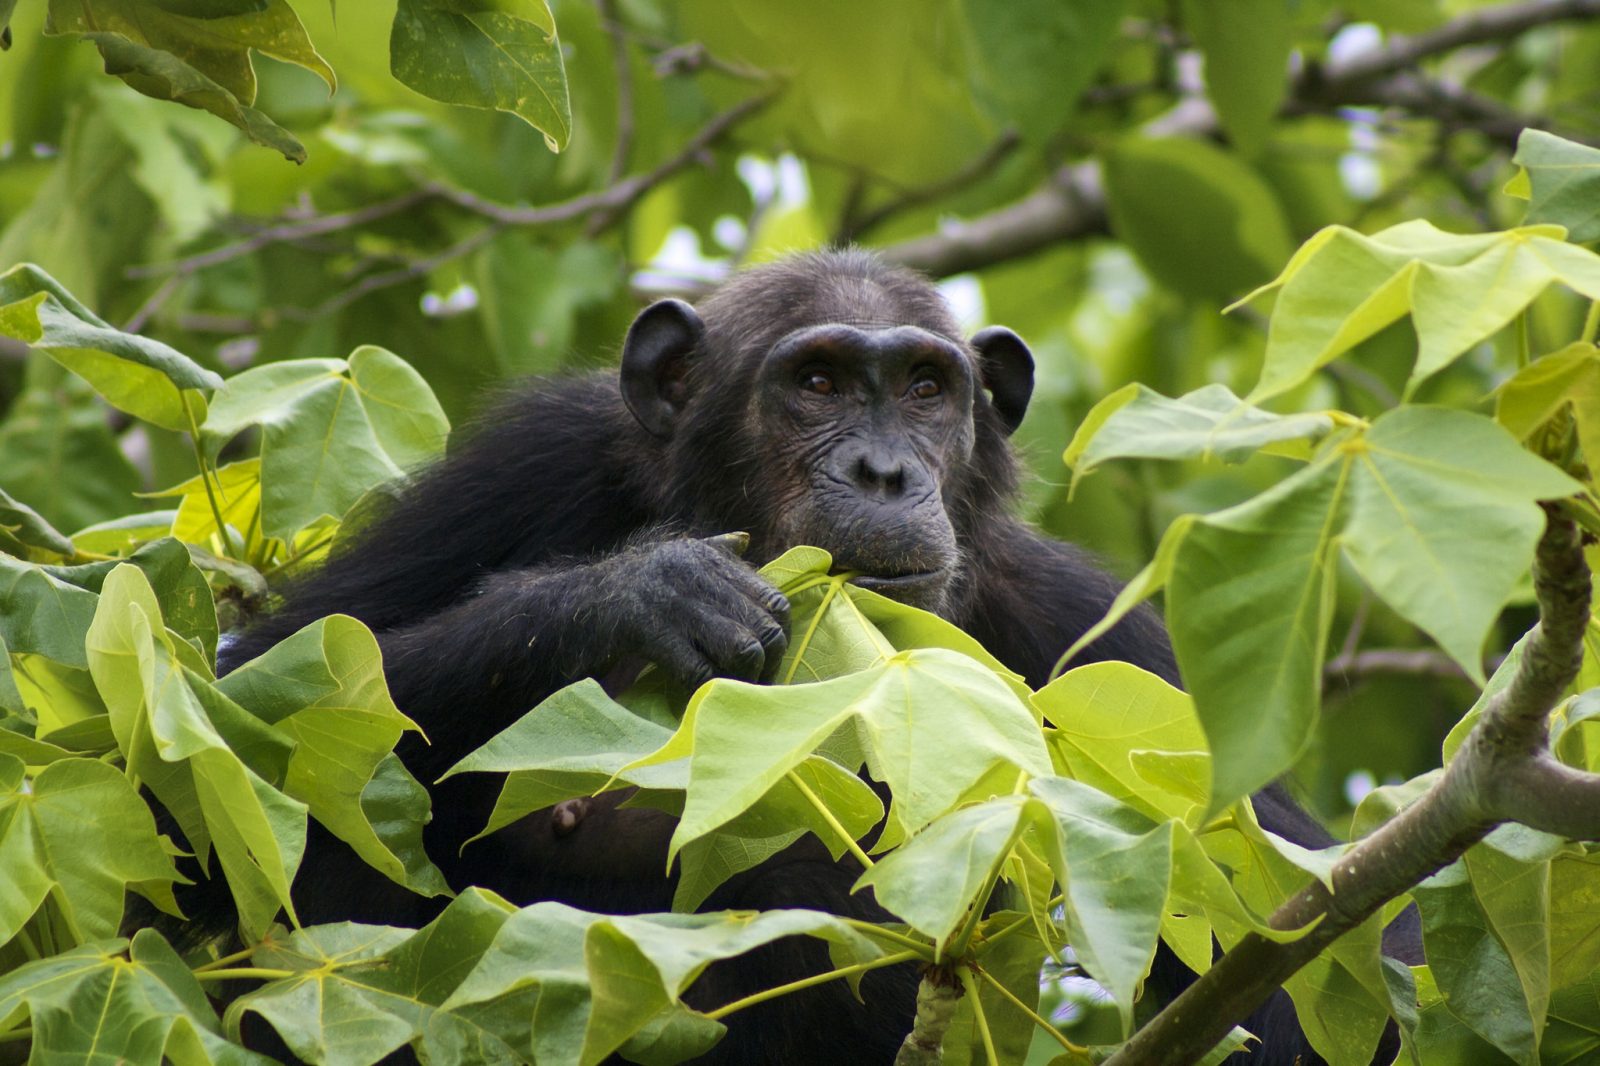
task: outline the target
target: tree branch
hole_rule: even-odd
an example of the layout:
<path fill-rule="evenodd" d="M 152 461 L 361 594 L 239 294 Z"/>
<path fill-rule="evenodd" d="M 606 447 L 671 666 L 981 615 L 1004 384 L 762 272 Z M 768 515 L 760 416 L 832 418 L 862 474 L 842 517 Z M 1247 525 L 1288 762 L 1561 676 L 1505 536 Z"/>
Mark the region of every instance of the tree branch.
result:
<path fill-rule="evenodd" d="M 1600 777 L 1561 765 L 1547 752 L 1547 716 L 1577 675 L 1582 659 L 1582 636 L 1590 616 L 1590 577 L 1575 524 L 1549 509 L 1548 524 L 1536 556 L 1533 578 L 1542 618 L 1530 633 L 1510 683 L 1486 702 L 1474 727 L 1438 781 L 1419 800 L 1348 850 L 1332 869 L 1331 887 L 1318 879 L 1278 908 L 1267 923 L 1280 931 L 1314 926 L 1300 939 L 1283 944 L 1249 933 L 1110 1058 L 1105 1066 L 1178 1066 L 1198 1060 L 1286 980 L 1345 933 L 1379 912 L 1383 905 L 1454 860 L 1498 823 L 1511 820 L 1576 839 L 1600 838 Z"/>
<path fill-rule="evenodd" d="M 298 241 L 353 228 L 390 216 L 432 200 L 443 200 L 491 222 L 448 248 L 397 269 L 368 276 L 308 311 L 284 312 L 285 316 L 308 320 L 338 310 L 361 296 L 426 275 L 442 264 L 469 254 L 507 227 L 533 227 L 590 218 L 592 233 L 609 227 L 650 190 L 701 159 L 702 154 L 744 120 L 766 107 L 777 96 L 775 90 L 746 100 L 716 116 L 697 132 L 676 155 L 646 172 L 625 178 L 602 190 L 541 207 L 518 207 L 499 204 L 459 189 L 433 183 L 395 198 L 346 212 L 286 222 L 264 228 L 245 240 L 184 259 L 127 269 L 126 276 L 139 277 L 174 274 L 178 279 L 252 253 L 273 243 Z"/>
<path fill-rule="evenodd" d="M 1015 204 L 969 221 L 948 223 L 935 235 L 909 240 L 879 249 L 887 259 L 938 277 L 959 273 L 1030 254 L 1058 242 L 1108 232 L 1104 194 L 1098 166 L 1090 161 L 1061 167 L 1046 185 Z"/>
<path fill-rule="evenodd" d="M 1600 17 L 1600 0 L 1528 0 L 1523 2 L 1469 12 L 1432 30 L 1413 35 L 1394 37 L 1382 46 L 1355 54 L 1307 72 L 1306 77 L 1320 83 L 1322 90 L 1337 94 L 1364 83 L 1413 67 L 1425 59 L 1466 46 L 1508 39 L 1535 28 L 1557 22 Z"/>
<path fill-rule="evenodd" d="M 981 180 L 990 174 L 1021 145 L 1021 138 L 1015 130 L 1006 130 L 986 151 L 950 176 L 938 181 L 918 188 L 906 190 L 899 196 L 871 210 L 863 210 L 856 201 L 861 187 L 853 189 L 852 201 L 835 236 L 835 243 L 848 244 L 903 211 L 949 195 Z"/>
<path fill-rule="evenodd" d="M 1514 142 L 1517 132 L 1538 120 L 1451 85 L 1409 72 L 1418 62 L 1464 46 L 1509 38 L 1543 25 L 1600 16 L 1600 0 L 1527 0 L 1466 14 L 1424 34 L 1393 38 L 1387 43 L 1328 64 L 1310 67 L 1293 80 L 1283 113 L 1292 114 L 1354 105 L 1399 107 L 1461 126 L 1481 130 L 1502 143 Z M 951 224 L 938 234 L 901 242 L 880 249 L 887 258 L 938 276 L 975 269 L 1027 255 L 1061 241 L 1102 234 L 1108 229 L 1097 164 L 1086 161 L 1059 169 L 1041 188 L 1020 201 L 966 221 Z M 1143 128 L 1148 136 L 1216 136 L 1221 129 L 1215 111 L 1203 96 L 1189 95 Z"/>
<path fill-rule="evenodd" d="M 1378 675 L 1405 675 L 1467 681 L 1467 674 L 1453 659 L 1441 652 L 1431 649 L 1368 649 L 1349 653 L 1343 653 L 1326 663 L 1324 670 L 1324 685 L 1336 685 Z"/>

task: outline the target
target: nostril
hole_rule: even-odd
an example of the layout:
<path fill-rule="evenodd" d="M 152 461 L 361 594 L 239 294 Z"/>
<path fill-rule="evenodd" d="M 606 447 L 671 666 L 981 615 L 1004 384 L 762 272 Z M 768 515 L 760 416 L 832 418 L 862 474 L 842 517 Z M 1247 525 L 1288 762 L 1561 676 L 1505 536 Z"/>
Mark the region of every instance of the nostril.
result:
<path fill-rule="evenodd" d="M 906 481 L 905 464 L 895 459 L 873 457 L 864 455 L 857 458 L 854 465 L 853 474 L 857 484 L 867 490 L 897 496 L 904 492 Z"/>

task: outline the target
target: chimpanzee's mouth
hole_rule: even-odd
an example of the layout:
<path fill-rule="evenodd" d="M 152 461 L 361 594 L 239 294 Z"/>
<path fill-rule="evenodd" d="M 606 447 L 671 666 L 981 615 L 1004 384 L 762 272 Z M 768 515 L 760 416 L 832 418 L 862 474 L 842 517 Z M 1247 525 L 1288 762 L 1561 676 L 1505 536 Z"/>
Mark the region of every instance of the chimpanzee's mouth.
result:
<path fill-rule="evenodd" d="M 914 602 L 921 600 L 942 589 L 949 579 L 949 570 L 941 569 L 893 574 L 860 574 L 851 579 L 853 584 L 897 600 Z"/>

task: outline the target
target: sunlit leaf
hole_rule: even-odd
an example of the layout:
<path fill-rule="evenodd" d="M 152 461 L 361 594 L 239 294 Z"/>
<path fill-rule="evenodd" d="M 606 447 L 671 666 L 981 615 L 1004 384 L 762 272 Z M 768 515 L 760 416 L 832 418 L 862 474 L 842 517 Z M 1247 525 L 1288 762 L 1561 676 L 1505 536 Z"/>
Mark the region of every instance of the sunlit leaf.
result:
<path fill-rule="evenodd" d="M 1217 457 L 1225 462 L 1237 462 L 1272 444 L 1320 438 L 1333 428 L 1334 420 L 1324 413 L 1278 415 L 1240 401 L 1225 385 L 1211 384 L 1173 400 L 1135 383 L 1108 395 L 1083 419 L 1063 457 L 1074 470 L 1074 483 L 1103 463 L 1120 458 L 1180 459 Z"/>
<path fill-rule="evenodd" d="M 105 1061 L 140 1066 L 159 1066 L 168 1061 L 236 1066 L 264 1066 L 272 1060 L 224 1041 L 215 1015 L 201 987 L 179 956 L 156 931 L 140 930 L 131 940 L 103 940 L 23 965 L 0 977 L 0 1018 L 17 1017 L 25 1012 L 32 1026 L 32 1062 L 55 1063 Z"/>
<path fill-rule="evenodd" d="M 1326 228 L 1304 243 L 1277 278 L 1245 299 L 1277 290 L 1261 381 L 1246 399 L 1255 403 L 1293 388 L 1320 367 L 1410 313 L 1420 343 L 1410 389 L 1507 325 L 1550 285 L 1558 282 L 1592 299 L 1600 299 L 1600 256 L 1563 241 L 1560 226 L 1529 226 L 1498 233 L 1455 235 L 1420 220 L 1395 225 L 1368 237 L 1340 225 Z"/>
<path fill-rule="evenodd" d="M 423 94 L 450 103 L 512 112 L 542 132 L 551 151 L 560 151 L 570 138 L 572 119 L 561 49 L 553 17 L 545 0 L 483 0 L 467 3 L 444 0 L 400 0 L 391 35 L 391 69 L 395 77 Z"/>
<path fill-rule="evenodd" d="M 157 837 L 154 818 L 125 775 L 113 767 L 93 759 L 71 758 L 51 763 L 21 791 L 21 763 L 2 754 L 0 761 L 14 768 L 0 793 L 0 867 L 6 870 L 7 891 L 0 893 L 0 944 L 10 940 L 48 896 L 60 910 L 65 926 L 79 942 L 115 935 L 123 917 L 125 892 L 130 885 L 168 886 L 180 877 Z M 170 900 L 170 887 L 158 889 L 162 897 Z"/>
<path fill-rule="evenodd" d="M 117 330 L 93 314 L 39 267 L 24 263 L 0 274 L 0 334 L 19 340 L 47 354 L 88 381 L 111 405 L 167 429 L 187 429 L 183 390 L 215 390 L 222 379 L 163 343 Z"/>
<path fill-rule="evenodd" d="M 1588 242 L 1600 239 L 1600 149 L 1572 141 L 1538 129 L 1527 128 L 1521 131 L 1513 161 L 1523 169 L 1520 173 L 1526 183 L 1524 198 L 1529 200 L 1525 224 L 1551 223 L 1565 227 L 1569 241 Z"/>
<path fill-rule="evenodd" d="M 202 433 L 211 455 L 247 426 L 261 425 L 262 528 L 267 535 L 286 539 L 323 516 L 340 517 L 371 487 L 393 478 L 440 452 L 450 426 L 427 384 L 409 365 L 383 349 L 364 345 L 346 360 L 326 359 L 286 361 L 253 368 L 229 379 L 213 400 Z"/>

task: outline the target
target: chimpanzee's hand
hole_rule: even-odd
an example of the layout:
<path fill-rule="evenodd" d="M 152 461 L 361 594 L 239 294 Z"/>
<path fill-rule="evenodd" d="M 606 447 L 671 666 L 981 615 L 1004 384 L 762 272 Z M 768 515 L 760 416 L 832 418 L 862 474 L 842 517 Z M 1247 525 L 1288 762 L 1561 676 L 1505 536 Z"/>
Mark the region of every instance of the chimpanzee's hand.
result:
<path fill-rule="evenodd" d="M 664 541 L 621 553 L 599 564 L 603 594 L 593 607 L 602 613 L 616 651 L 649 660 L 692 689 L 719 675 L 753 682 L 772 678 L 786 650 L 790 605 L 784 596 L 735 555 L 749 543 L 746 534 L 728 534 L 703 540 L 685 539 Z"/>

